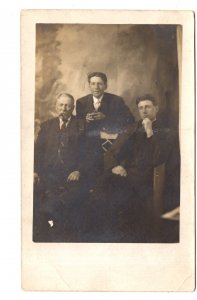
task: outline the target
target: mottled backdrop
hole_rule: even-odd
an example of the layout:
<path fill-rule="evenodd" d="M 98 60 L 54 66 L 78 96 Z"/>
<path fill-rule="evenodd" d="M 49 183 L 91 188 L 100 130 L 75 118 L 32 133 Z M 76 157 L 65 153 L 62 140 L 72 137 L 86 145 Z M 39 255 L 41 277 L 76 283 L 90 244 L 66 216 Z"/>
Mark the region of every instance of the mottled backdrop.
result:
<path fill-rule="evenodd" d="M 136 118 L 138 117 L 135 105 L 135 100 L 136 96 L 146 93 L 152 93 L 158 100 L 160 105 L 161 111 L 167 110 L 168 114 L 178 117 L 178 108 L 179 104 L 178 97 L 178 71 L 177 48 L 176 26 L 172 25 L 112 25 L 46 24 L 37 24 L 36 29 L 36 93 L 35 98 L 36 104 L 35 116 L 37 124 L 55 115 L 54 104 L 54 96 L 58 91 L 65 90 L 73 95 L 75 99 L 83 96 L 89 92 L 87 80 L 87 73 L 94 71 L 101 71 L 106 73 L 108 77 L 108 91 L 122 96 L 134 114 Z"/>

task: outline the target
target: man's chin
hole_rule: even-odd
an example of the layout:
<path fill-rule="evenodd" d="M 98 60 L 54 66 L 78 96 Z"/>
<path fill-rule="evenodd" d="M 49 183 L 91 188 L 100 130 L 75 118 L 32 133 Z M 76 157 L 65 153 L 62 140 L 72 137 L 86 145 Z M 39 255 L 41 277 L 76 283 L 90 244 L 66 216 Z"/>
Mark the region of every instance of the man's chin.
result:
<path fill-rule="evenodd" d="M 63 114 L 60 114 L 60 118 L 61 117 L 65 119 L 67 119 L 71 116 L 65 113 L 61 113 Z"/>
<path fill-rule="evenodd" d="M 99 92 L 95 92 L 92 94 L 96 97 L 101 97 L 102 95 L 103 94 Z"/>

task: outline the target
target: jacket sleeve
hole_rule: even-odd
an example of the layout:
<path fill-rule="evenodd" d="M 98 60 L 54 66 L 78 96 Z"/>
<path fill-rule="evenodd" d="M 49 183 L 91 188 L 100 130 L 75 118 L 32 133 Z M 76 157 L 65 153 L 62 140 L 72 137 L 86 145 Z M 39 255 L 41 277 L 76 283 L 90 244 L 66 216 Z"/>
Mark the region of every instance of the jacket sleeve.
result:
<path fill-rule="evenodd" d="M 137 130 L 138 124 L 136 121 L 135 123 L 127 127 L 118 137 L 115 141 L 112 146 L 106 154 L 105 152 L 104 158 L 104 162 L 105 170 L 109 170 L 118 165 L 120 165 L 124 166 L 125 158 L 125 153 L 127 153 L 128 145 L 130 142 L 130 140 Z"/>
<path fill-rule="evenodd" d="M 125 103 L 123 99 L 121 97 L 118 105 L 119 119 L 119 121 L 123 127 L 124 127 L 130 124 L 133 124 L 135 121 L 134 117 L 129 108 Z"/>
<path fill-rule="evenodd" d="M 42 169 L 42 165 L 45 151 L 46 139 L 46 133 L 45 135 L 46 128 L 46 124 L 42 124 L 36 140 L 34 146 L 34 172 L 40 174 L 40 173 Z"/>
<path fill-rule="evenodd" d="M 84 174 L 86 169 L 86 165 L 87 155 L 85 131 L 85 125 L 83 120 L 78 120 L 78 149 L 76 149 L 77 153 L 77 157 L 76 168 L 81 174 Z"/>
<path fill-rule="evenodd" d="M 155 167 L 170 160 L 173 156 L 174 158 L 174 153 L 176 153 L 178 159 L 179 153 L 179 148 L 178 135 L 176 131 L 176 130 L 168 128 L 162 128 L 157 132 L 152 136 L 152 137 L 148 139 L 148 141 L 151 145 L 153 150 L 153 166 Z"/>
<path fill-rule="evenodd" d="M 110 111 L 107 119 L 106 126 L 112 129 L 112 131 L 119 132 L 121 133 L 123 129 L 127 127 L 129 125 L 133 124 L 135 121 L 134 117 L 129 108 L 121 97 L 117 97 L 119 98 L 113 100 L 112 104 L 111 113 Z"/>
<path fill-rule="evenodd" d="M 80 100 L 79 98 L 76 102 L 76 115 L 78 119 L 85 119 L 86 116 L 85 113 L 83 105 Z"/>

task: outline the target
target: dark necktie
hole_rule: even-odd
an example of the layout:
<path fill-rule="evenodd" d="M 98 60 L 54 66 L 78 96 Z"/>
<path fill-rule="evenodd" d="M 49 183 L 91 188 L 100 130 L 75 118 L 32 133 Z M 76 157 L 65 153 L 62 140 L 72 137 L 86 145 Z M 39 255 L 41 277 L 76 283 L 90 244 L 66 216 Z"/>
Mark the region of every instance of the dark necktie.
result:
<path fill-rule="evenodd" d="M 62 119 L 62 121 L 60 129 L 59 144 L 58 152 L 59 162 L 61 162 L 61 164 L 64 163 L 63 156 L 64 156 L 63 154 L 65 146 L 65 136 L 64 129 L 67 127 L 68 119 Z"/>
<path fill-rule="evenodd" d="M 62 130 L 66 128 L 68 121 L 68 119 L 62 119 L 63 123 L 61 124 L 61 128 L 60 129 Z"/>

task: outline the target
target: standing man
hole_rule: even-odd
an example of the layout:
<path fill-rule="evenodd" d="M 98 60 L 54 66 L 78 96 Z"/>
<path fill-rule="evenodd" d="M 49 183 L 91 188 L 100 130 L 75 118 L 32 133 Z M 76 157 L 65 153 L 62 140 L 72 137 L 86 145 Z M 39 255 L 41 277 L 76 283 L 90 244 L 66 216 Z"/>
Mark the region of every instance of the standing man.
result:
<path fill-rule="evenodd" d="M 85 160 L 85 154 L 84 127 L 83 122 L 72 115 L 74 107 L 74 99 L 72 95 L 62 92 L 57 96 L 56 107 L 57 117 L 44 122 L 42 125 L 35 144 L 34 159 L 34 169 L 35 195 L 34 203 L 36 207 L 36 212 L 41 211 L 45 219 L 49 226 L 54 227 L 54 232 L 56 229 L 56 235 L 63 236 L 67 230 L 68 235 L 72 233 L 67 229 L 76 230 L 81 226 L 77 222 L 80 218 L 80 210 L 83 200 L 83 183 Z"/>
<path fill-rule="evenodd" d="M 122 132 L 128 125 L 134 123 L 134 118 L 128 107 L 125 105 L 124 100 L 120 97 L 116 95 L 104 92 L 107 88 L 107 77 L 105 73 L 99 72 L 94 72 L 88 75 L 89 88 L 92 93 L 77 100 L 76 107 L 76 111 L 78 119 L 82 119 L 86 121 L 87 134 L 89 143 L 89 156 L 91 164 L 89 166 L 89 170 L 92 170 L 92 177 L 101 173 L 103 169 L 103 151 L 102 146 L 103 142 L 99 133 L 104 132 L 108 134 L 118 134 Z"/>

